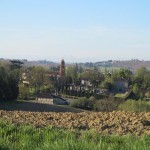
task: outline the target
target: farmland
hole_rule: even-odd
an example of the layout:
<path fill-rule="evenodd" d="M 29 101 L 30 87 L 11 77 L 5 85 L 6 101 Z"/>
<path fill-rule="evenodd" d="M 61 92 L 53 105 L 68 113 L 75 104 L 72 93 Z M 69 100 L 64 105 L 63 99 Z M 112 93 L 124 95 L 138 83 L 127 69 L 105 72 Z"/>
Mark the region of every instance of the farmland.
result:
<path fill-rule="evenodd" d="M 150 144 L 149 140 L 150 136 L 150 111 L 146 112 L 145 109 L 137 109 L 141 111 L 134 112 L 135 108 L 130 111 L 121 111 L 101 112 L 85 111 L 81 109 L 72 108 L 68 106 L 50 105 L 51 104 L 39 103 L 36 101 L 21 101 L 2 102 L 0 106 L 0 149 L 5 150 L 27 150 L 25 149 L 34 150 L 40 149 L 49 150 L 49 149 L 56 150 L 83 150 L 81 149 L 90 150 L 92 149 L 97 150 L 105 150 L 124 149 L 135 150 L 140 149 L 149 150 Z M 127 101 L 121 105 L 122 110 L 126 110 L 126 108 L 132 108 L 132 104 L 137 104 L 130 100 L 131 101 Z M 142 101 L 138 101 L 140 108 L 142 108 Z M 143 102 L 143 103 L 149 106 L 149 102 Z"/>
<path fill-rule="evenodd" d="M 83 150 L 81 149 L 90 150 L 92 149 L 97 150 L 105 150 L 109 149 L 112 150 L 116 149 L 143 150 L 141 149 L 148 150 L 150 145 L 149 139 L 150 137 L 150 112 L 133 112 L 123 111 L 101 112 L 84 111 L 80 109 L 73 108 L 66 106 L 51 105 L 40 103 L 35 102 L 37 101 L 17 101 L 13 102 L 1 103 L 0 110 L 0 149 L 5 150 L 25 150 L 27 149 L 32 150 L 39 149 L 50 150 L 48 149 L 57 150 Z"/>
<path fill-rule="evenodd" d="M 14 111 L 5 111 L 1 110 L 0 113 L 0 118 L 1 118 L 7 121 L 10 121 L 15 124 L 22 124 L 31 125 L 35 127 L 45 127 L 50 126 L 60 128 L 64 128 L 74 130 L 89 130 L 93 129 L 102 134 L 107 134 L 124 135 L 128 134 L 141 135 L 145 134 L 150 135 L 150 112 L 143 112 L 139 113 L 131 112 L 118 111 L 108 112 L 101 112 L 97 113 L 93 112 L 88 112 L 74 113 L 68 112 L 64 113 L 48 112 L 34 112 Z"/>
<path fill-rule="evenodd" d="M 8 111 L 0 110 L 0 149 L 5 150 L 10 149 L 19 150 L 23 150 L 30 149 L 28 150 L 40 149 L 49 150 L 47 149 L 58 150 L 83 150 L 81 149 L 90 150 L 92 149 L 97 150 L 108 150 L 121 149 L 138 150 L 136 149 L 143 150 L 141 149 L 148 150 L 150 145 L 149 139 L 150 137 L 150 112 L 145 113 L 145 112 L 140 113 L 130 112 L 117 111 L 109 112 L 98 112 L 100 113 L 88 112 L 75 113 L 69 112 L 64 113 L 48 112 L 40 112 L 18 111 Z"/>

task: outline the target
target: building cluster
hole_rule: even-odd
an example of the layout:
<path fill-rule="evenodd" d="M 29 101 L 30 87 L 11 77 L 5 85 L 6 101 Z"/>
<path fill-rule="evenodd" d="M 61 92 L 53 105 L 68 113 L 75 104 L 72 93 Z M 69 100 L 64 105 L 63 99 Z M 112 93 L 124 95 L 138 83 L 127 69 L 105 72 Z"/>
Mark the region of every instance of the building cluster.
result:
<path fill-rule="evenodd" d="M 64 59 L 62 59 L 60 64 L 60 68 L 59 71 L 51 71 L 47 74 L 48 76 L 56 79 L 59 83 L 60 88 L 64 87 L 63 88 L 63 93 L 65 90 L 65 94 L 68 94 L 73 93 L 74 96 L 85 96 L 86 93 L 104 94 L 110 94 L 110 91 L 107 89 L 97 88 L 92 84 L 88 78 L 81 78 L 80 80 L 80 84 L 76 85 L 73 83 L 65 83 L 65 69 L 66 71 L 65 63 Z M 41 94 L 37 95 L 37 100 L 40 101 L 45 102 L 49 101 L 54 104 L 62 104 L 67 103 L 59 97 L 55 97 L 50 94 L 44 93 L 46 94 L 40 93 Z M 129 85 L 128 81 L 122 78 L 119 78 L 114 81 L 114 87 L 115 92 L 127 92 L 129 89 Z M 28 77 L 28 73 L 27 71 L 22 74 L 22 83 L 28 85 L 29 85 Z M 55 96 L 58 95 L 58 87 L 56 87 L 55 94 Z"/>

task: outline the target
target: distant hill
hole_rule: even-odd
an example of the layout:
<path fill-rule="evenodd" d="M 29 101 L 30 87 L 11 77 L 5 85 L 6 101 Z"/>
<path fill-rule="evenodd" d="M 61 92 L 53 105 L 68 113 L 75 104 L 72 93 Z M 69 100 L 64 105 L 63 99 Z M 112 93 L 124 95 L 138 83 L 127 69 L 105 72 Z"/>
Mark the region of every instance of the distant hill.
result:
<path fill-rule="evenodd" d="M 57 66 L 58 64 L 59 63 L 55 63 L 50 61 L 45 61 L 40 60 L 36 61 L 28 61 L 24 62 L 24 66 L 28 67 L 37 66 L 41 66 L 47 68 L 51 67 L 52 66 Z"/>
<path fill-rule="evenodd" d="M 104 67 L 108 68 L 106 67 L 112 68 L 110 67 L 114 68 L 112 67 L 121 68 L 126 68 L 132 71 L 134 71 L 138 69 L 138 68 L 145 67 L 149 69 L 150 69 L 150 61 L 142 61 L 135 59 L 136 60 L 118 61 L 110 60 L 106 61 L 94 62 L 78 63 L 76 63 L 80 66 L 88 68 L 97 67 Z M 47 68 L 50 68 L 52 66 L 57 66 L 61 64 L 58 62 L 49 61 L 45 60 L 29 61 L 28 62 L 25 58 L 24 60 L 19 60 L 25 63 L 24 64 L 25 67 L 40 66 Z M 6 59 L 0 58 L 0 62 L 6 63 L 10 61 L 10 59 Z M 75 65 L 75 63 L 66 63 L 66 65 Z"/>
<path fill-rule="evenodd" d="M 134 71 L 142 67 L 146 67 L 146 68 L 150 69 L 150 61 L 145 61 L 135 60 L 119 61 L 107 60 L 109 61 L 104 61 L 92 63 L 93 62 L 80 63 L 78 64 L 84 67 L 104 67 L 108 68 L 106 67 L 112 68 L 110 67 L 115 68 L 126 68 L 132 71 Z"/>
<path fill-rule="evenodd" d="M 117 61 L 112 64 L 112 66 L 119 67 L 128 68 L 126 69 L 134 70 L 132 71 L 139 69 L 137 68 L 145 67 L 149 69 L 150 69 L 150 61 L 144 61 L 133 60 L 129 61 Z"/>

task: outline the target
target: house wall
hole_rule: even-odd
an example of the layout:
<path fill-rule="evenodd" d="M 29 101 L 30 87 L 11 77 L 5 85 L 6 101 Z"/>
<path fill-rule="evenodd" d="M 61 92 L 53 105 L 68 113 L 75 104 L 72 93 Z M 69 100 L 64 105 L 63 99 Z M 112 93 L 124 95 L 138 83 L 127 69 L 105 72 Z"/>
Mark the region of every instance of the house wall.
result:
<path fill-rule="evenodd" d="M 37 98 L 37 101 L 40 102 L 50 104 L 62 105 L 65 104 L 65 101 L 62 100 L 58 98 L 51 99 L 45 98 Z"/>
<path fill-rule="evenodd" d="M 53 104 L 53 99 L 47 98 L 37 98 L 37 101 L 44 103 L 51 104 Z"/>

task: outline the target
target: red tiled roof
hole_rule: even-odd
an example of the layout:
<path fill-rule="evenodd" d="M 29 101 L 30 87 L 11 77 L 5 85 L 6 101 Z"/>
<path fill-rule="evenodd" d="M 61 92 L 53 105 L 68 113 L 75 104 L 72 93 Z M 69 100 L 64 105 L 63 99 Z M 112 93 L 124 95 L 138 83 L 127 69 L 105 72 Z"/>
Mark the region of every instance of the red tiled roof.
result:
<path fill-rule="evenodd" d="M 46 75 L 51 76 L 56 76 L 61 74 L 58 72 L 51 72 Z"/>

